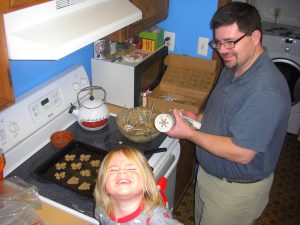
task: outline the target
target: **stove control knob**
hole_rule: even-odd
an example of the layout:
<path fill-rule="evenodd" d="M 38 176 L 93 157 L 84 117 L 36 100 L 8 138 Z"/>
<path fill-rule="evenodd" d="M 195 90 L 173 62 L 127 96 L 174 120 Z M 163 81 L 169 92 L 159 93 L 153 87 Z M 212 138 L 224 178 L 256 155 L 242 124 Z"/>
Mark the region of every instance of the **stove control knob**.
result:
<path fill-rule="evenodd" d="M 73 88 L 75 91 L 79 91 L 80 89 L 80 83 L 76 82 L 73 83 Z"/>
<path fill-rule="evenodd" d="M 285 52 L 290 52 L 290 48 L 289 47 L 285 47 Z"/>
<path fill-rule="evenodd" d="M 293 44 L 294 42 L 295 41 L 291 38 L 287 38 L 286 37 L 285 42 L 289 44 Z"/>
<path fill-rule="evenodd" d="M 14 121 L 10 123 L 9 126 L 9 130 L 13 133 L 15 133 L 19 131 L 19 127 L 17 123 L 18 122 L 14 122 Z"/>
<path fill-rule="evenodd" d="M 80 81 L 80 83 L 82 87 L 86 87 L 89 86 L 89 81 L 85 78 L 81 78 Z"/>

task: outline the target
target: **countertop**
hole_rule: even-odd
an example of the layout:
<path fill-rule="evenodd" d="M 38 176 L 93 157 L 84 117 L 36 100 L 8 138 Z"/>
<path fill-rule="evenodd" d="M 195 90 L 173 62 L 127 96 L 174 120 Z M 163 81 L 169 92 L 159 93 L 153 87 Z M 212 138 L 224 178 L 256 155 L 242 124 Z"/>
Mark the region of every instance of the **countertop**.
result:
<path fill-rule="evenodd" d="M 298 27 L 287 25 L 274 23 L 266 22 L 262 22 L 262 26 L 264 34 L 276 36 L 288 37 L 298 39 L 300 39 L 300 28 Z"/>
<path fill-rule="evenodd" d="M 60 225 L 64 224 L 69 225 L 90 225 L 90 223 L 72 215 L 55 207 L 51 206 L 51 205 L 46 203 L 42 203 L 42 207 L 40 210 L 36 210 L 36 214 L 42 218 L 42 220 L 50 225 Z"/>

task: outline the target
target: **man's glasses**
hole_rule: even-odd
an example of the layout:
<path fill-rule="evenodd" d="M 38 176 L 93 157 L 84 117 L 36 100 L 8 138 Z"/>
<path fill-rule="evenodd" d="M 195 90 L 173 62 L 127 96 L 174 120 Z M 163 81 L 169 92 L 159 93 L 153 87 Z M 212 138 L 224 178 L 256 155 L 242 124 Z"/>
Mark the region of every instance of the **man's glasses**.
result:
<path fill-rule="evenodd" d="M 245 34 L 236 40 L 234 41 L 227 41 L 221 42 L 216 40 L 212 40 L 209 44 L 213 49 L 220 49 L 223 44 L 223 47 L 227 49 L 231 49 L 235 47 L 236 44 L 240 41 L 246 36 L 250 33 L 245 33 Z"/>

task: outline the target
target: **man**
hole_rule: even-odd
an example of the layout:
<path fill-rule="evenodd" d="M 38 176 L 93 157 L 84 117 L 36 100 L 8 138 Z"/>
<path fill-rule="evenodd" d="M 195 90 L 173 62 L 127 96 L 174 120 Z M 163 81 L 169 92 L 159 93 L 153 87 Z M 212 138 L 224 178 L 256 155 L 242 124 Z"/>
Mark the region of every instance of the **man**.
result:
<path fill-rule="evenodd" d="M 176 124 L 167 134 L 172 137 L 190 140 L 196 144 L 196 154 L 199 165 L 195 197 L 195 225 L 247 225 L 254 224 L 256 220 L 261 214 L 269 200 L 269 194 L 273 180 L 273 174 L 285 137 L 290 109 L 290 96 L 286 80 L 270 59 L 267 52 L 261 45 L 262 33 L 260 16 L 256 8 L 248 4 L 239 2 L 233 2 L 219 9 L 214 16 L 211 23 L 214 34 L 214 39 L 209 45 L 217 51 L 223 60 L 225 66 L 220 75 L 219 79 L 208 100 L 204 113 L 199 115 L 183 111 L 183 114 L 197 120 L 201 121 L 202 125 L 200 131 L 191 128 L 182 120 L 177 109 L 172 110 L 176 120 Z"/>

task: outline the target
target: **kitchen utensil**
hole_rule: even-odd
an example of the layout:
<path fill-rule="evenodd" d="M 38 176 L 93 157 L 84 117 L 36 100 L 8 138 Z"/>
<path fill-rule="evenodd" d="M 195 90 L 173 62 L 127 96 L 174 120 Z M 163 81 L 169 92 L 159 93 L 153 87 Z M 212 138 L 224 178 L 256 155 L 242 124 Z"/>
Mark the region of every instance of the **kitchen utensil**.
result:
<path fill-rule="evenodd" d="M 167 132 L 172 129 L 176 121 L 171 111 L 167 113 L 159 114 L 155 119 L 155 121 L 154 121 L 156 129 L 161 132 Z M 184 116 L 179 110 L 179 113 L 182 119 L 189 125 L 199 130 L 201 127 L 201 123 L 186 116 Z"/>
<path fill-rule="evenodd" d="M 122 134 L 124 136 L 131 141 L 141 143 L 147 142 L 152 140 L 158 136 L 159 132 L 155 129 L 154 122 L 154 118 L 160 113 L 154 109 L 152 111 L 153 116 L 151 116 L 151 110 L 147 107 L 136 107 L 134 108 L 126 109 L 117 114 L 116 123 L 118 128 Z M 151 120 L 148 119 L 151 118 Z"/>
<path fill-rule="evenodd" d="M 62 148 L 66 146 L 72 139 L 73 141 L 73 133 L 70 131 L 65 130 L 61 130 L 53 133 L 50 138 L 51 142 L 52 143 L 54 147 L 58 148 Z"/>
<path fill-rule="evenodd" d="M 71 102 L 71 106 L 69 112 L 75 115 L 80 126 L 85 129 L 88 130 L 93 131 L 101 129 L 106 126 L 109 118 L 109 112 L 107 107 L 105 104 L 106 95 L 106 91 L 101 87 L 97 86 L 90 86 L 80 90 L 77 95 L 78 110 Z M 104 95 L 103 99 L 96 99 L 92 93 L 96 90 L 101 91 L 105 94 Z M 79 99 L 80 94 L 87 91 L 89 91 L 89 97 L 81 103 Z"/>
<path fill-rule="evenodd" d="M 151 121 L 154 108 L 154 102 L 153 100 L 151 107 L 151 109 L 149 117 L 149 121 Z"/>

